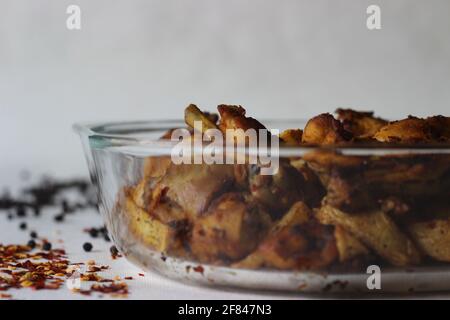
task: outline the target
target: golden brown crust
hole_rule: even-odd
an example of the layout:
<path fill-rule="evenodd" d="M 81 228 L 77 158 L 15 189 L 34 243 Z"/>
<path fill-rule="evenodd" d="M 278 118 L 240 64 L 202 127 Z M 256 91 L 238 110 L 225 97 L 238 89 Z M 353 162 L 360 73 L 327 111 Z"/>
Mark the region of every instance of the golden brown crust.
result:
<path fill-rule="evenodd" d="M 420 142 L 429 142 L 434 141 L 431 126 L 423 119 L 413 117 L 409 117 L 409 118 L 402 120 L 390 122 L 390 123 L 383 127 L 374 135 L 374 139 L 381 142 L 413 143 Z"/>
<path fill-rule="evenodd" d="M 352 133 L 355 138 L 362 139 L 371 138 L 384 126 L 388 123 L 388 121 L 380 118 L 374 117 L 373 112 L 365 112 L 357 111 L 350 109 L 346 109 L 338 108 L 335 113 L 338 115 L 338 119 L 343 122 L 343 127 L 348 131 Z"/>
<path fill-rule="evenodd" d="M 233 261 L 242 258 L 251 252 L 257 245 L 266 231 L 270 223 L 270 217 L 262 211 L 248 203 L 244 199 L 240 194 L 232 193 L 227 193 L 216 199 L 204 216 L 198 219 L 194 222 L 190 247 L 193 255 L 201 261 L 213 263 L 220 261 Z"/>
<path fill-rule="evenodd" d="M 446 262 L 450 262 L 450 219 L 432 219 L 434 220 L 423 222 L 418 222 L 410 224 L 407 228 L 412 238 L 423 253 L 436 260 Z"/>
<path fill-rule="evenodd" d="M 310 144 L 321 144 L 325 145 L 336 144 L 349 141 L 353 138 L 352 134 L 348 131 L 344 129 L 342 123 L 335 119 L 330 113 L 325 113 L 318 116 L 314 117 L 308 121 L 304 129 L 302 137 L 302 142 Z"/>
<path fill-rule="evenodd" d="M 347 230 L 366 245 L 392 264 L 396 266 L 405 266 L 418 264 L 421 260 L 421 256 L 414 244 L 398 227 L 392 219 L 385 213 L 381 211 L 375 211 L 356 214 L 349 214 L 327 205 L 323 205 L 317 213 L 317 217 L 322 223 L 327 224 L 338 225 Z"/>
<path fill-rule="evenodd" d="M 300 157 L 280 159 L 278 174 L 268 176 L 261 175 L 259 164 L 209 165 L 174 165 L 168 157 L 152 157 L 144 160 L 142 179 L 134 186 L 126 189 L 126 195 L 120 204 L 130 221 L 129 228 L 138 241 L 151 248 L 174 256 L 187 257 L 201 263 L 209 263 L 244 268 L 268 268 L 293 270 L 345 268 L 369 262 L 405 266 L 429 263 L 422 255 L 434 261 L 450 262 L 450 156 L 445 154 L 419 154 L 355 156 L 344 155 L 346 150 L 336 149 L 333 145 L 341 147 L 392 144 L 422 144 L 448 142 L 450 134 L 450 117 L 437 116 L 423 119 L 413 117 L 389 123 L 383 119 L 374 117 L 372 112 L 360 112 L 348 109 L 337 109 L 337 120 L 330 114 L 322 114 L 309 120 L 304 130 L 290 129 L 281 133 L 282 146 L 321 145 Z M 186 111 L 186 121 L 189 126 L 196 120 L 201 121 L 205 128 L 219 128 L 223 133 L 228 129 L 263 129 L 264 125 L 247 115 L 241 106 L 222 105 L 218 107 L 220 117 L 201 111 L 191 104 Z M 170 130 L 161 138 L 169 139 Z"/>
<path fill-rule="evenodd" d="M 266 238 L 262 241 L 257 250 L 243 260 L 235 264 L 234 267 L 245 268 L 254 268 L 265 267 L 281 269 L 294 269 L 298 270 L 319 269 L 329 266 L 337 257 L 337 251 L 335 242 L 330 229 L 318 223 L 312 217 L 311 210 L 302 202 L 296 202 L 278 223 L 274 225 Z"/>
<path fill-rule="evenodd" d="M 248 129 L 255 129 L 257 130 L 262 129 L 266 129 L 265 126 L 255 119 L 251 117 L 245 117 L 246 113 L 245 109 L 240 106 L 230 105 L 219 105 L 218 109 L 220 116 L 220 120 L 219 127 L 224 133 L 228 129 L 243 129 L 244 131 Z"/>

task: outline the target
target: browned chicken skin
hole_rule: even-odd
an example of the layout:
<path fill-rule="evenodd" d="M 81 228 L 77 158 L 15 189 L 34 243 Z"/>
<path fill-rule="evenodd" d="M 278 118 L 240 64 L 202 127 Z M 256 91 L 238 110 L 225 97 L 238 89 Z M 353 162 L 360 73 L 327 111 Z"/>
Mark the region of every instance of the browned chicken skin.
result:
<path fill-rule="evenodd" d="M 130 219 L 130 228 L 138 240 L 155 250 L 204 263 L 227 265 L 239 268 L 267 268 L 289 270 L 320 270 L 343 266 L 355 266 L 370 261 L 398 266 L 406 266 L 437 261 L 450 262 L 450 154 L 347 155 L 333 147 L 382 146 L 437 143 L 445 147 L 450 140 L 450 117 L 436 116 L 424 119 L 413 117 L 391 122 L 375 117 L 372 112 L 360 112 L 349 109 L 338 109 L 336 118 L 329 114 L 322 114 L 310 119 L 304 128 L 289 129 L 280 134 L 281 147 L 318 145 L 324 148 L 315 148 L 300 157 L 281 158 L 276 175 L 262 175 L 260 164 L 205 165 L 172 164 L 169 157 L 153 157 L 146 159 L 141 182 L 126 189 L 124 211 Z M 185 113 L 186 122 L 192 133 L 194 121 L 201 121 L 204 129 L 219 129 L 223 134 L 228 129 L 265 129 L 264 125 L 248 116 L 242 106 L 220 105 L 218 109 L 219 116 L 201 111 L 196 105 L 189 105 Z M 162 139 L 170 139 L 170 131 Z"/>

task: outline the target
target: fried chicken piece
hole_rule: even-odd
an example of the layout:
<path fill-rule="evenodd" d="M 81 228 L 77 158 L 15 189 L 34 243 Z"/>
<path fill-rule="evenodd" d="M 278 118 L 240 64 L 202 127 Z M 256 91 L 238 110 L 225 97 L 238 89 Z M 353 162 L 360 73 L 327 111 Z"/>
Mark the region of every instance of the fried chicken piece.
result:
<path fill-rule="evenodd" d="M 313 208 L 319 206 L 323 197 L 326 195 L 326 190 L 320 180 L 319 176 L 310 168 L 308 164 L 304 159 L 300 158 L 294 158 L 290 160 L 290 164 L 303 176 L 304 181 L 302 189 L 304 196 L 304 201 L 309 207 Z"/>
<path fill-rule="evenodd" d="M 363 177 L 365 165 L 365 159 L 361 157 L 343 155 L 334 151 L 319 150 L 310 152 L 304 155 L 304 159 L 310 168 L 316 173 L 326 190 L 327 196 L 327 203 L 333 206 L 344 210 L 353 212 L 363 210 L 372 207 L 376 202 L 370 194 L 369 190 Z"/>
<path fill-rule="evenodd" d="M 270 217 L 263 211 L 253 204 L 246 201 L 243 196 L 237 193 L 227 193 L 214 200 L 207 212 L 201 217 L 195 219 L 190 244 L 190 248 L 195 257 L 202 262 L 216 263 L 219 262 L 226 263 L 240 259 L 247 255 L 256 248 L 259 242 L 266 233 L 271 222 Z"/>
<path fill-rule="evenodd" d="M 302 139 L 303 131 L 299 129 L 287 129 L 282 132 L 279 136 L 279 138 L 283 141 L 285 145 L 290 146 L 296 146 L 301 145 L 302 141 Z"/>
<path fill-rule="evenodd" d="M 273 226 L 268 236 L 262 241 L 257 250 L 241 261 L 233 265 L 233 267 L 254 269 L 263 267 L 287 270 L 315 270 L 325 268 L 335 261 L 338 255 L 333 235 L 333 229 L 322 225 L 312 218 L 310 209 L 302 202 L 296 202 L 277 224 Z"/>
<path fill-rule="evenodd" d="M 394 197 L 404 202 L 410 198 L 424 198 L 445 193 L 446 185 L 450 185 L 450 157 L 444 154 L 424 155 L 353 156 L 345 155 L 332 151 L 313 151 L 304 155 L 304 159 L 312 170 L 316 173 L 327 190 L 329 204 L 344 210 L 353 212 L 378 207 L 377 203 L 381 202 L 390 197 Z"/>
<path fill-rule="evenodd" d="M 293 203 L 304 198 L 304 191 L 306 186 L 304 177 L 295 168 L 291 166 L 287 159 L 280 159 L 279 168 L 278 172 L 274 175 L 264 175 L 260 174 L 260 167 L 257 165 L 250 166 L 248 173 L 248 188 L 253 197 L 260 203 L 275 217 L 279 216 L 287 210 L 288 210 Z"/>
<path fill-rule="evenodd" d="M 446 117 L 441 115 L 436 116 L 430 117 L 426 119 L 427 124 L 431 127 L 433 134 L 437 140 L 447 142 L 450 140 L 450 117 Z"/>
<path fill-rule="evenodd" d="M 434 138 L 431 126 L 427 122 L 426 120 L 419 118 L 410 116 L 406 119 L 391 122 L 383 127 L 374 135 L 374 139 L 381 142 L 398 142 L 405 143 L 428 142 L 432 142 Z"/>
<path fill-rule="evenodd" d="M 211 164 L 211 165 L 183 164 L 179 165 L 171 165 L 167 172 L 157 184 L 152 193 L 152 202 L 150 210 L 155 207 L 162 197 L 166 198 L 177 204 L 190 216 L 194 218 L 201 215 L 207 210 L 209 205 L 214 198 L 230 189 L 233 183 L 234 177 L 234 167 L 230 165 Z"/>
<path fill-rule="evenodd" d="M 316 213 L 316 217 L 323 223 L 342 227 L 375 252 L 393 265 L 398 266 L 408 266 L 418 264 L 421 260 L 420 252 L 416 248 L 413 242 L 402 232 L 388 215 L 380 210 L 355 214 L 350 214 L 327 205 L 323 205 Z"/>
<path fill-rule="evenodd" d="M 373 112 L 366 112 L 356 111 L 349 109 L 345 109 L 339 108 L 334 112 L 338 115 L 338 119 L 343 123 L 343 127 L 348 131 L 352 133 L 355 138 L 362 139 L 371 138 L 382 127 L 388 124 L 388 121 L 380 118 L 374 117 Z"/>
<path fill-rule="evenodd" d="M 450 262 L 450 218 L 445 219 L 437 219 L 421 222 L 415 222 L 407 226 L 409 233 L 421 251 L 430 257 L 436 260 L 446 262 Z"/>
<path fill-rule="evenodd" d="M 303 143 L 328 145 L 350 141 L 353 137 L 349 131 L 345 130 L 341 122 L 335 119 L 332 115 L 328 113 L 324 113 L 309 120 L 306 125 L 303 132 L 302 139 Z"/>
<path fill-rule="evenodd" d="M 377 201 L 373 197 L 367 184 L 363 177 L 364 169 L 362 168 L 344 168 L 334 167 L 331 171 L 327 186 L 326 187 L 327 191 L 327 195 L 325 199 L 327 204 L 342 210 L 349 212 L 355 212 L 362 211 L 377 207 Z"/>
<path fill-rule="evenodd" d="M 251 117 L 245 117 L 246 111 L 242 106 L 228 105 L 222 105 L 224 104 L 218 106 L 218 110 L 220 115 L 219 127 L 224 134 L 227 129 L 241 129 L 245 131 L 248 129 L 253 129 L 257 130 L 262 129 L 266 129 L 265 126 L 255 119 Z"/>

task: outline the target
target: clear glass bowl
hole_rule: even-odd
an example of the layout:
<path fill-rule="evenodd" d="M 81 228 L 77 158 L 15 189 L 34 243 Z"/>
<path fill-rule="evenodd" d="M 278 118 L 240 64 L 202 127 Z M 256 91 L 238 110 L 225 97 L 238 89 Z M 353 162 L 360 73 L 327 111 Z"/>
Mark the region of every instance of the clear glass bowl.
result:
<path fill-rule="evenodd" d="M 186 127 L 183 121 L 151 121 L 84 125 L 79 123 L 74 126 L 81 138 L 91 178 L 98 189 L 100 209 L 111 237 L 119 250 L 127 259 L 145 269 L 156 271 L 171 278 L 201 284 L 256 289 L 313 292 L 368 291 L 379 289 L 370 283 L 380 270 L 382 291 L 401 292 L 416 290 L 450 290 L 450 148 L 446 146 L 382 146 L 378 145 L 327 147 L 279 147 L 279 172 L 273 176 L 261 176 L 258 166 L 227 164 L 175 165 L 169 156 L 177 142 L 160 139 L 169 129 Z M 285 129 L 303 127 L 304 121 L 264 121 L 269 128 Z"/>

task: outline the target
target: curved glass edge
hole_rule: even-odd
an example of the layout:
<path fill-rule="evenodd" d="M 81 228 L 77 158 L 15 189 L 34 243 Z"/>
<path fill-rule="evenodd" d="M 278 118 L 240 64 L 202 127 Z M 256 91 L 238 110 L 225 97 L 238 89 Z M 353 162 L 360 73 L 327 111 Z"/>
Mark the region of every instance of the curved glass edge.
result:
<path fill-rule="evenodd" d="M 163 140 L 141 136 L 137 136 L 137 133 L 145 132 L 150 133 L 162 132 L 174 128 L 185 127 L 184 121 L 180 120 L 154 120 L 150 121 L 137 121 L 117 122 L 95 123 L 76 123 L 72 126 L 74 131 L 80 135 L 82 139 L 88 139 L 90 147 L 99 149 L 108 148 L 109 151 L 115 151 L 137 156 L 171 155 L 171 150 L 179 141 Z M 279 146 L 279 157 L 289 157 L 302 156 L 308 152 L 317 151 L 333 151 L 350 156 L 371 156 L 421 154 L 450 154 L 450 145 L 446 144 L 388 145 L 375 145 L 377 144 L 357 145 L 341 145 L 323 146 L 317 145 L 293 146 Z M 275 119 L 264 121 L 269 124 L 268 129 L 279 127 L 284 127 L 295 128 L 295 126 L 285 126 L 295 124 L 300 128 L 307 122 L 302 119 L 297 120 L 293 119 Z M 266 150 L 257 150 L 249 148 L 228 149 L 249 155 L 257 154 Z M 223 152 L 227 152 L 226 147 Z"/>

